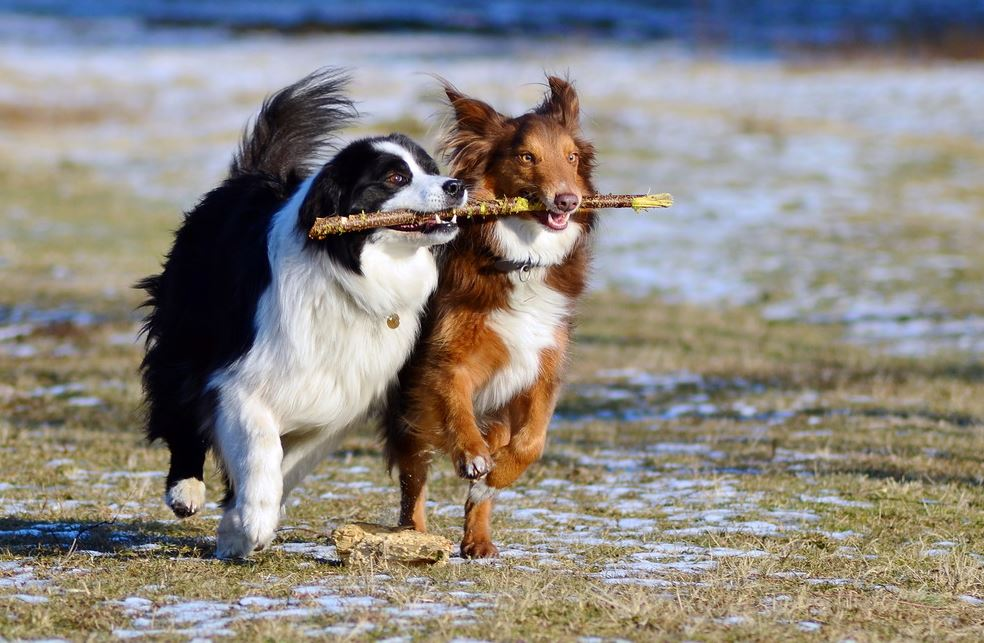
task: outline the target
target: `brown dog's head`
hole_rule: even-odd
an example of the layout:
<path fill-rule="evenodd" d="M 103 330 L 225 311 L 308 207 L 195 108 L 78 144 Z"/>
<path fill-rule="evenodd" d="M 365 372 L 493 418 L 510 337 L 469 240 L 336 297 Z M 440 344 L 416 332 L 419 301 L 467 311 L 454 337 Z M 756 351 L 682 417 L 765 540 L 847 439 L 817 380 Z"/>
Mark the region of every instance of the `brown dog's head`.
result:
<path fill-rule="evenodd" d="M 446 82 L 445 91 L 454 111 L 455 121 L 442 146 L 455 177 L 466 180 L 477 198 L 521 196 L 541 201 L 548 211 L 535 217 L 546 229 L 559 232 L 567 228 L 584 195 L 592 192 L 591 173 L 594 162 L 594 147 L 581 136 L 579 121 L 579 100 L 573 86 L 563 79 L 551 76 L 548 80 L 549 93 L 540 105 L 530 112 L 514 118 L 502 115 L 485 102 L 466 96 Z"/>

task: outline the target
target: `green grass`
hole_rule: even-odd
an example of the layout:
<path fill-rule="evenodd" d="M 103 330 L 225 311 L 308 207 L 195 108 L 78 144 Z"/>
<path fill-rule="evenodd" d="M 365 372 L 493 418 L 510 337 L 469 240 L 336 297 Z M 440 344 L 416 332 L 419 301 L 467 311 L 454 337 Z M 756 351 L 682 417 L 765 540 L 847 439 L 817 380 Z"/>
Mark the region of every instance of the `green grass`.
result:
<path fill-rule="evenodd" d="M 583 304 L 570 376 L 545 456 L 502 500 L 494 521 L 496 540 L 508 554 L 494 564 L 460 563 L 438 568 L 349 569 L 293 548 L 326 544 L 331 527 L 352 520 L 394 523 L 398 497 L 371 433 L 355 435 L 297 492 L 275 548 L 239 565 L 211 559 L 217 508 L 185 522 L 174 521 L 160 500 L 166 451 L 141 442 L 134 312 L 140 298 L 128 285 L 154 268 L 178 219 L 173 209 L 106 188 L 79 168 L 67 167 L 56 182 L 42 171 L 0 171 L 4 224 L 1 305 L 46 309 L 65 306 L 95 313 L 94 322 L 45 324 L 3 345 L 33 347 L 30 358 L 0 354 L 0 496 L 0 637 L 107 639 L 116 631 L 138 631 L 163 640 L 230 634 L 237 638 L 279 640 L 348 634 L 355 640 L 405 634 L 420 639 L 574 640 L 585 635 L 639 640 L 976 639 L 984 625 L 984 610 L 960 596 L 984 598 L 984 400 L 979 396 L 984 372 L 978 362 L 951 357 L 910 360 L 881 356 L 840 342 L 841 327 L 765 322 L 755 309 L 712 310 L 605 292 L 592 294 Z M 434 473 L 432 529 L 457 541 L 464 486 L 443 463 Z M 215 616 L 185 621 L 174 609 L 191 601 L 206 601 Z M 692 374 L 659 387 L 636 374 Z M 244 597 L 270 598 L 272 607 L 250 606 Z M 208 480 L 211 501 L 220 494 L 214 470 Z M 126 609 L 115 603 L 131 597 L 147 599 Z M 602 575 L 625 575 L 627 584 L 610 584 Z M 94 406 L 78 406 L 79 397 L 99 398 Z M 372 604 L 341 601 L 369 596 Z"/>

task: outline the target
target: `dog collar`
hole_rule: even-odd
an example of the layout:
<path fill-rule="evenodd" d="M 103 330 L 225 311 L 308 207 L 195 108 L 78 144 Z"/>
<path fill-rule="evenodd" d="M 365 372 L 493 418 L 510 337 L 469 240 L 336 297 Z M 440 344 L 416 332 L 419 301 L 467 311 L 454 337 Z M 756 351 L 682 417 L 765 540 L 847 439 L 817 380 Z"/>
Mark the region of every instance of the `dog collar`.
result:
<path fill-rule="evenodd" d="M 498 259 L 493 264 L 494 268 L 499 271 L 504 273 L 519 272 L 519 278 L 521 282 L 526 282 L 529 278 L 532 268 L 543 267 L 541 264 L 533 263 L 532 259 L 528 259 L 524 262 L 507 259 Z"/>

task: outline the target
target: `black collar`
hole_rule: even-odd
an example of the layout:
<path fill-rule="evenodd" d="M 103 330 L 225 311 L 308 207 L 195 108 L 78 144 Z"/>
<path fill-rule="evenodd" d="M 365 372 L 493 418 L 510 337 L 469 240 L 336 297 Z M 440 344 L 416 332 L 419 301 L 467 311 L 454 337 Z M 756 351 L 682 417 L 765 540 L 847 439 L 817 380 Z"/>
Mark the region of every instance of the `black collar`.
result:
<path fill-rule="evenodd" d="M 520 281 L 526 282 L 529 278 L 532 268 L 546 267 L 541 264 L 535 263 L 530 258 L 523 262 L 507 259 L 498 259 L 493 263 L 493 267 L 498 271 L 504 273 L 519 272 Z"/>

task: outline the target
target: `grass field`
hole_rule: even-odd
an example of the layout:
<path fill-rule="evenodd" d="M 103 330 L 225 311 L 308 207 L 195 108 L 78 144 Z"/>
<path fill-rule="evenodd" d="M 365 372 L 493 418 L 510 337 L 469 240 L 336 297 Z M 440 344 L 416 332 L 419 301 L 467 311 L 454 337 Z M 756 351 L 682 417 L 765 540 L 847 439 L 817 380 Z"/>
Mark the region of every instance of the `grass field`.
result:
<path fill-rule="evenodd" d="M 306 638 L 457 640 L 806 640 L 979 639 L 984 623 L 984 371 L 981 359 L 984 192 L 971 178 L 984 167 L 984 131 L 954 92 L 949 111 L 919 124 L 905 119 L 914 102 L 902 100 L 883 122 L 846 108 L 823 116 L 767 106 L 770 73 L 795 87 L 850 85 L 857 71 L 708 65 L 694 69 L 690 90 L 668 82 L 666 96 L 639 96 L 666 147 L 631 146 L 632 119 L 609 117 L 620 103 L 619 86 L 595 100 L 591 131 L 601 147 L 604 188 L 633 187 L 653 175 L 678 196 L 680 218 L 655 221 L 613 218 L 599 252 L 599 284 L 582 306 L 576 349 L 544 459 L 500 499 L 494 523 L 500 559 L 428 568 L 350 569 L 339 565 L 326 534 L 348 520 L 395 523 L 398 496 L 371 433 L 352 435 L 295 495 L 274 548 L 241 565 L 211 559 L 218 509 L 179 523 L 161 503 L 166 451 L 141 442 L 135 279 L 154 270 L 189 193 L 209 187 L 194 168 L 154 167 L 152 144 L 134 164 L 161 179 L 146 191 L 112 183 L 113 158 L 77 159 L 40 132 L 50 125 L 74 142 L 103 109 L 55 118 L 0 102 L 0 123 L 14 133 L 0 153 L 0 637 L 90 639 Z M 465 488 L 444 462 L 435 473 L 430 509 L 433 530 L 458 541 Z M 873 69 L 867 79 L 906 87 L 910 76 L 937 88 L 959 83 L 967 69 Z M 427 132 L 419 114 L 382 114 L 364 127 Z M 735 113 L 716 103 L 723 82 L 759 102 Z M 238 123 L 200 144 L 230 151 Z M 180 159 L 200 148 L 176 139 L 172 148 Z M 28 82 L 0 64 L 10 88 Z M 11 150 L 26 149 L 35 133 L 38 147 L 18 159 Z M 864 106 L 853 93 L 833 105 Z M 670 66 L 667 75 L 683 83 L 684 69 Z M 219 484 L 213 471 L 208 493 L 216 501 Z M 226 152 L 202 162 L 219 169 Z M 256 99 L 228 90 L 239 105 Z"/>

